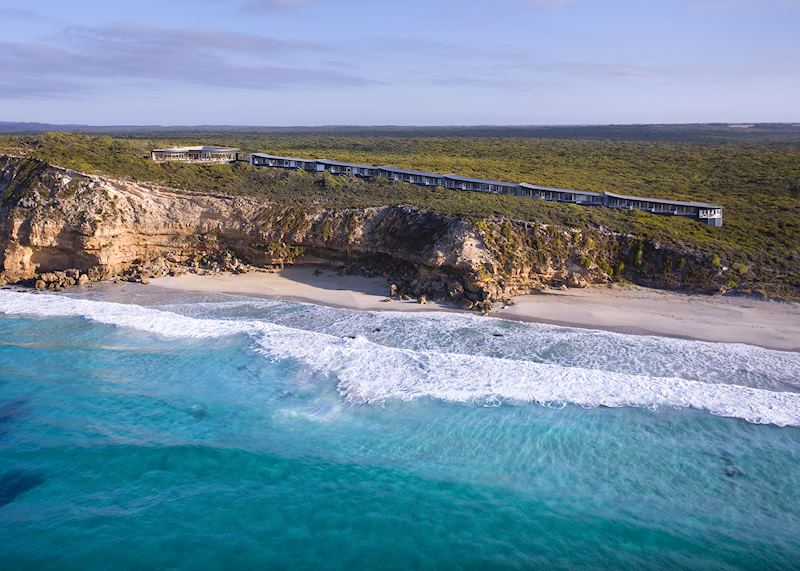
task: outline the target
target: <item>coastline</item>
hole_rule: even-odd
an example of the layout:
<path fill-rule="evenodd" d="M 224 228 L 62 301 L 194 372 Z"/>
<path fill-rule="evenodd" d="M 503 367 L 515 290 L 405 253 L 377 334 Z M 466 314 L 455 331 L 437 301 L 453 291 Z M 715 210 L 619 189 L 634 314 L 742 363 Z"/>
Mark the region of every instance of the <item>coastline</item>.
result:
<path fill-rule="evenodd" d="M 555 290 L 513 298 L 514 304 L 493 310 L 489 315 L 496 318 L 602 330 L 631 334 L 663 336 L 713 342 L 742 343 L 776 350 L 800 352 L 800 304 L 760 300 L 744 297 L 687 294 L 630 286 L 592 286 L 585 289 Z M 291 267 L 279 272 L 254 272 L 246 274 L 190 275 L 152 279 L 153 286 L 179 291 L 246 295 L 312 303 L 336 307 L 372 311 L 435 311 L 475 313 L 440 303 L 419 304 L 416 300 L 388 300 L 389 280 L 339 274 L 334 270 L 309 267 Z"/>

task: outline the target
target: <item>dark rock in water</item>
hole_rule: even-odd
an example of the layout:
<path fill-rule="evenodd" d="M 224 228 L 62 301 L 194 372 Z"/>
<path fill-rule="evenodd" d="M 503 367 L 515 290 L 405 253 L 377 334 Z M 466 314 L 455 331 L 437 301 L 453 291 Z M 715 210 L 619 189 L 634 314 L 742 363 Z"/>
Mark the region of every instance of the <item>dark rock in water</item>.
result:
<path fill-rule="evenodd" d="M 735 466 L 730 465 L 725 467 L 725 475 L 728 477 L 738 477 L 744 475 L 744 472 Z"/>
<path fill-rule="evenodd" d="M 27 403 L 24 401 L 5 401 L 0 404 L 0 437 L 1 437 L 10 432 L 10 427 L 11 423 L 21 418 L 27 414 Z"/>
<path fill-rule="evenodd" d="M 725 465 L 725 475 L 728 477 L 736 477 L 743 476 L 744 472 L 734 464 L 733 458 L 726 454 L 722 455 L 722 459 Z"/>
<path fill-rule="evenodd" d="M 493 333 L 491 334 L 495 337 L 504 337 L 504 334 L 500 333 Z"/>
<path fill-rule="evenodd" d="M 356 336 L 352 335 L 346 335 L 342 337 L 349 339 L 353 339 L 353 340 L 357 338 Z"/>
<path fill-rule="evenodd" d="M 20 470 L 13 470 L 3 474 L 0 478 L 0 507 L 4 506 L 12 502 L 18 497 L 32 489 L 37 487 L 45 481 L 42 475 L 35 472 L 31 472 Z"/>
<path fill-rule="evenodd" d="M 189 414 L 198 420 L 202 420 L 207 418 L 210 416 L 207 410 L 196 406 L 194 406 L 189 409 Z"/>
<path fill-rule="evenodd" d="M 378 333 L 382 331 L 382 329 L 380 328 L 375 328 L 374 330 L 373 328 L 373 333 Z"/>
<path fill-rule="evenodd" d="M 19 400 L 17 401 L 6 401 L 0 402 L 0 424 L 4 424 L 14 420 L 16 420 L 24 416 L 27 411 L 27 401 Z"/>

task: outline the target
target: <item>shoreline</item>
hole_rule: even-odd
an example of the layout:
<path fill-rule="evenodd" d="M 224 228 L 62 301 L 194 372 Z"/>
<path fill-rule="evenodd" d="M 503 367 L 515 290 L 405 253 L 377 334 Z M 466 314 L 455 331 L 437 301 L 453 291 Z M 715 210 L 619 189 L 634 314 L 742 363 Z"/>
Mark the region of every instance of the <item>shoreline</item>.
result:
<path fill-rule="evenodd" d="M 800 352 L 800 304 L 747 298 L 678 293 L 632 286 L 591 286 L 585 289 L 556 290 L 515 297 L 514 304 L 493 310 L 488 315 L 495 318 L 638 335 L 647 335 L 713 342 L 740 343 L 776 350 Z M 187 292 L 244 295 L 310 303 L 366 311 L 447 312 L 477 315 L 475 312 L 436 302 L 420 304 L 415 301 L 388 300 L 389 279 L 338 274 L 332 269 L 297 266 L 278 272 L 253 272 L 245 274 L 188 275 L 151 279 L 152 286 Z"/>

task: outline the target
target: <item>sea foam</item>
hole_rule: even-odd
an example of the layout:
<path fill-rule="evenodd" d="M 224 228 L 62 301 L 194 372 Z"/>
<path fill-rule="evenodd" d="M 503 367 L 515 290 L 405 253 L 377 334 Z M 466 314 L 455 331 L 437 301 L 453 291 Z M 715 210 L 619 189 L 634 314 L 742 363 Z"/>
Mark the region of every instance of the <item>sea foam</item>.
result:
<path fill-rule="evenodd" d="M 755 423 L 800 426 L 800 394 L 793 389 L 800 374 L 800 354 L 772 351 L 741 345 L 705 343 L 633 336 L 518 323 L 513 331 L 504 330 L 506 344 L 495 340 L 497 348 L 486 351 L 486 336 L 475 333 L 500 326 L 495 320 L 458 316 L 387 316 L 365 313 L 361 319 L 351 312 L 326 308 L 327 312 L 341 311 L 341 321 L 320 322 L 321 332 L 253 318 L 232 319 L 195 317 L 147 307 L 42 294 L 2 291 L 0 295 L 0 313 L 50 317 L 73 316 L 174 338 L 199 339 L 244 334 L 253 338 L 256 349 L 269 358 L 294 360 L 314 373 L 336 377 L 341 396 L 350 403 L 378 404 L 393 400 L 427 398 L 492 406 L 504 403 L 574 404 L 582 406 L 691 407 L 722 416 L 739 418 Z M 383 325 L 372 330 L 403 329 L 391 345 L 380 334 L 344 336 L 343 331 L 362 331 L 380 321 Z M 544 352 L 522 350 L 532 337 L 550 347 Z M 438 342 L 431 342 L 430 330 L 437 322 L 443 332 Z M 725 368 L 722 375 L 710 372 L 708 360 Z M 614 346 L 624 355 L 636 355 L 624 367 Z M 771 363 L 779 370 L 778 381 L 768 375 Z M 584 356 L 592 340 L 602 348 Z M 648 349 L 657 363 L 655 367 L 647 362 Z M 682 361 L 679 367 L 666 366 L 670 359 Z M 514 342 L 515 336 L 523 336 L 522 342 Z M 551 345 L 556 338 L 559 351 Z M 778 390 L 786 384 L 790 390 Z"/>

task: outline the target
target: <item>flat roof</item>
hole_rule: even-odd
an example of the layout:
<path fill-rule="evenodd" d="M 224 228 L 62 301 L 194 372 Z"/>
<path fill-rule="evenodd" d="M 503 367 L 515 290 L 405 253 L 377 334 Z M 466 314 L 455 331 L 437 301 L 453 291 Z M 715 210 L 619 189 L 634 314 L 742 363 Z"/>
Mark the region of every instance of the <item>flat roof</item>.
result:
<path fill-rule="evenodd" d="M 708 203 L 671 200 L 654 198 L 623 195 L 612 193 L 605 193 L 606 196 L 619 199 L 646 202 L 650 202 L 674 205 L 695 207 L 700 208 L 721 209 L 724 207 Z"/>
<path fill-rule="evenodd" d="M 338 166 L 353 167 L 362 168 L 377 169 L 378 167 L 371 165 L 342 162 L 332 160 L 322 159 L 318 159 L 316 162 L 327 165 Z"/>
<path fill-rule="evenodd" d="M 444 178 L 454 180 L 465 182 L 470 182 L 483 183 L 497 185 L 510 186 L 514 187 L 519 186 L 519 184 L 510 182 L 466 177 L 452 173 L 450 174 L 444 175 L 443 174 Z"/>
<path fill-rule="evenodd" d="M 158 149 L 153 149 L 153 152 L 177 152 L 200 151 L 234 152 L 239 150 L 238 148 L 234 148 L 208 145 L 203 145 L 201 146 L 196 146 L 174 147 Z"/>
<path fill-rule="evenodd" d="M 396 173 L 413 175 L 429 177 L 436 178 L 444 178 L 444 175 L 435 173 L 407 169 L 403 169 L 390 166 L 380 166 L 378 169 Z"/>
<path fill-rule="evenodd" d="M 531 189 L 538 190 L 556 192 L 560 192 L 585 195 L 594 196 L 602 196 L 602 193 L 593 192 L 589 191 L 583 191 L 570 189 L 566 189 L 529 184 L 530 183 L 521 183 L 520 186 Z"/>
<path fill-rule="evenodd" d="M 252 153 L 252 156 L 255 156 L 263 158 L 271 159 L 288 160 L 306 162 L 319 162 L 314 159 L 308 159 L 291 157 L 279 156 L 262 153 Z"/>
<path fill-rule="evenodd" d="M 606 196 L 619 199 L 641 202 L 647 202 L 704 208 L 721 209 L 722 206 L 699 202 L 692 202 L 653 198 L 618 194 L 606 192 L 600 193 L 570 189 L 566 189 L 547 187 L 525 183 L 521 183 L 520 186 L 536 190 L 551 191 L 594 196 Z"/>

